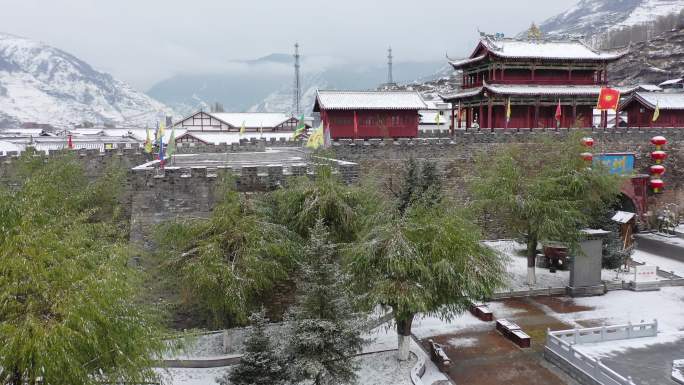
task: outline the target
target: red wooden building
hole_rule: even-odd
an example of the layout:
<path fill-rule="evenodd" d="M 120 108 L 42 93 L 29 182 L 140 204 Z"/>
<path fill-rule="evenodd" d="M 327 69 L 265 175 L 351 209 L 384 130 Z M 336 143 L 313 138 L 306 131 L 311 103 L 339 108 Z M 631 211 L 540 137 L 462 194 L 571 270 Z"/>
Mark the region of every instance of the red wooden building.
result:
<path fill-rule="evenodd" d="M 417 92 L 409 91 L 318 91 L 313 112 L 319 112 L 324 126 L 333 140 L 349 138 L 356 139 L 383 138 L 410 138 L 417 137 L 420 117 L 418 111 L 426 109 L 427 105 Z"/>
<path fill-rule="evenodd" d="M 684 93 L 644 92 L 637 92 L 623 101 L 619 110 L 627 113 L 629 127 L 684 127 Z M 659 116 L 654 123 L 653 119 L 656 109 L 656 105 L 659 109 Z"/>
<path fill-rule="evenodd" d="M 624 56 L 627 51 L 597 51 L 579 40 L 552 41 L 548 40 L 521 40 L 500 38 L 484 35 L 468 59 L 450 62 L 454 69 L 462 71 L 462 88 L 458 93 L 441 96 L 445 101 L 452 103 L 452 127 L 471 128 L 476 123 L 481 128 L 556 128 L 556 107 L 561 104 L 561 127 L 591 127 L 593 114 L 601 88 L 608 85 L 608 64 Z M 511 115 L 508 123 L 506 116 L 509 103 L 511 107 Z M 626 93 L 631 92 L 634 88 L 620 90 Z"/>

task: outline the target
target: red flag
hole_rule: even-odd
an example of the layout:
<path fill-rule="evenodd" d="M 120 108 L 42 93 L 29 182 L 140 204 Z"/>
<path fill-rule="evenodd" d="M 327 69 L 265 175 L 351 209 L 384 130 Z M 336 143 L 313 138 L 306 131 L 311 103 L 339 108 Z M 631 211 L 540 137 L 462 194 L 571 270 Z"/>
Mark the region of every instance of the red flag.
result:
<path fill-rule="evenodd" d="M 560 98 L 559 100 L 555 114 L 555 119 L 560 123 L 562 116 L 562 110 Z"/>
<path fill-rule="evenodd" d="M 73 147 L 72 134 L 68 134 L 67 139 L 67 145 L 69 149 L 73 149 Z"/>
<path fill-rule="evenodd" d="M 620 97 L 620 91 L 615 89 L 607 88 L 602 88 L 599 97 L 597 105 L 597 109 L 602 111 L 611 110 L 617 110 L 618 108 Z"/>

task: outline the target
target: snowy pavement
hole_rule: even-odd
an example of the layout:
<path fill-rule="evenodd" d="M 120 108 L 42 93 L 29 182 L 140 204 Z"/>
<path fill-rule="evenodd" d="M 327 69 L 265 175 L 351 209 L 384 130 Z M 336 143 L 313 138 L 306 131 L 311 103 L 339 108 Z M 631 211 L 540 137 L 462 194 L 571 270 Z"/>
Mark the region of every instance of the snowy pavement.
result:
<path fill-rule="evenodd" d="M 384 352 L 358 356 L 356 360 L 359 366 L 358 374 L 359 378 L 358 385 L 412 385 L 410 378 L 410 372 L 417 362 L 417 357 L 412 354 L 410 359 L 405 362 L 399 362 L 395 357 L 395 352 Z M 162 385 L 211 385 L 218 384 L 217 380 L 230 370 L 230 367 L 200 369 L 182 368 L 156 369 L 161 378 Z M 432 382 L 425 382 L 426 385 L 432 384 Z"/>
<path fill-rule="evenodd" d="M 680 383 L 680 384 L 684 384 L 684 359 L 680 360 L 677 360 L 673 361 L 672 375 L 672 379 Z"/>

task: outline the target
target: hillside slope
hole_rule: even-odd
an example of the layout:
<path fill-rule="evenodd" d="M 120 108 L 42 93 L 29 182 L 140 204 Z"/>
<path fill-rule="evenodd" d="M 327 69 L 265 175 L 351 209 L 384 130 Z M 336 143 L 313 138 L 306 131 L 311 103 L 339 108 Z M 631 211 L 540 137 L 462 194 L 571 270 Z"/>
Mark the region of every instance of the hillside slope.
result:
<path fill-rule="evenodd" d="M 66 127 L 86 121 L 97 123 L 113 123 L 122 126 L 142 125 L 155 122 L 163 114 L 173 114 L 171 110 L 161 103 L 134 89 L 129 85 L 93 68 L 85 62 L 66 52 L 39 42 L 7 34 L 0 34 L 0 127 L 11 127 L 27 122 L 47 123 L 59 127 Z"/>

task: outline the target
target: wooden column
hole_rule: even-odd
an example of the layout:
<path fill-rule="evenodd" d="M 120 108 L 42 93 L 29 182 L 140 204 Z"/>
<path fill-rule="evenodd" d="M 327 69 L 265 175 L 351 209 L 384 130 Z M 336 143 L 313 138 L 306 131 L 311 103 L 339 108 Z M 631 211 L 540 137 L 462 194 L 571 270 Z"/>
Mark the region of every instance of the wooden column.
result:
<path fill-rule="evenodd" d="M 572 121 L 571 126 L 575 126 L 574 125 L 577 121 L 577 105 L 576 98 L 573 98 L 572 113 Z"/>
<path fill-rule="evenodd" d="M 539 107 L 540 102 L 538 98 L 535 102 L 534 111 L 534 118 L 533 125 L 531 128 L 531 129 L 535 129 L 539 127 L 539 111 L 540 105 Z"/>
<path fill-rule="evenodd" d="M 488 128 L 490 128 L 493 132 L 494 130 L 494 125 L 492 121 L 492 111 L 493 113 L 492 99 L 490 98 L 488 102 L 487 113 L 487 122 Z"/>
<path fill-rule="evenodd" d="M 451 115 L 451 122 L 450 126 L 451 136 L 455 135 L 454 134 L 455 126 L 455 110 L 454 105 L 452 102 Z"/>
<path fill-rule="evenodd" d="M 527 109 L 526 124 L 528 127 L 532 127 L 532 119 L 531 117 L 533 112 L 532 110 L 532 106 L 528 106 Z M 518 130 L 519 132 L 519 129 Z"/>
<path fill-rule="evenodd" d="M 479 113 L 478 120 L 478 131 L 480 131 L 482 127 L 483 123 L 483 118 L 484 106 L 482 101 L 480 101 Z"/>

